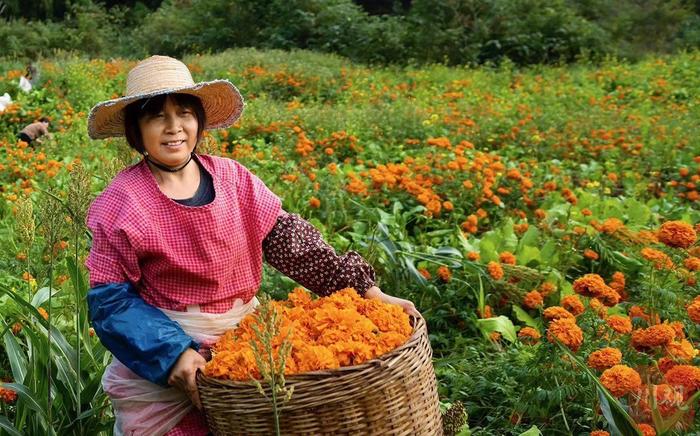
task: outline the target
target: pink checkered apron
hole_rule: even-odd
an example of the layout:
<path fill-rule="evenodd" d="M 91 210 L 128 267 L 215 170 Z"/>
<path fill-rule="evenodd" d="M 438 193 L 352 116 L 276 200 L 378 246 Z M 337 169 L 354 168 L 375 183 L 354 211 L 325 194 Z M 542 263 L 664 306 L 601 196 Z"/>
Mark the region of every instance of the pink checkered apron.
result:
<path fill-rule="evenodd" d="M 224 315 L 240 305 L 249 303 L 257 292 L 262 278 L 262 240 L 272 228 L 281 210 L 280 200 L 255 176 L 243 166 L 233 160 L 209 156 L 200 156 L 201 165 L 212 175 L 216 199 L 207 205 L 196 207 L 184 206 L 170 199 L 161 192 L 154 177 L 143 161 L 121 172 L 93 203 L 88 214 L 87 223 L 93 234 L 93 245 L 86 263 L 90 271 L 90 285 L 133 282 L 146 302 L 165 310 L 192 314 L 203 313 Z M 123 367 L 111 372 L 112 376 L 104 387 L 116 405 L 128 403 L 129 394 L 126 388 L 137 376 Z M 185 434 L 207 434 L 202 416 L 195 412 L 187 414 L 167 435 Z M 146 431 L 128 433 L 130 424 L 117 416 L 125 434 L 157 434 Z M 157 433 L 164 434 L 161 427 Z"/>

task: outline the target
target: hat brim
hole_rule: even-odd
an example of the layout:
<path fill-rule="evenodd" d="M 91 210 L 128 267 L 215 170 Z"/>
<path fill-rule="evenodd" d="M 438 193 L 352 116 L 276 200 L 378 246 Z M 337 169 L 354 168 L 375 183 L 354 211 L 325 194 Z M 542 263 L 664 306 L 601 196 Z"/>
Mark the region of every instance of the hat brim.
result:
<path fill-rule="evenodd" d="M 206 116 L 205 130 L 228 127 L 234 123 L 241 115 L 245 106 L 243 98 L 238 89 L 229 80 L 216 80 L 208 82 L 202 82 L 188 87 L 164 89 L 152 93 L 123 97 L 99 103 L 91 109 L 88 119 L 88 133 L 91 139 L 100 139 L 124 136 L 124 108 L 131 103 L 138 100 L 165 94 L 180 93 L 197 96 L 201 100 Z"/>

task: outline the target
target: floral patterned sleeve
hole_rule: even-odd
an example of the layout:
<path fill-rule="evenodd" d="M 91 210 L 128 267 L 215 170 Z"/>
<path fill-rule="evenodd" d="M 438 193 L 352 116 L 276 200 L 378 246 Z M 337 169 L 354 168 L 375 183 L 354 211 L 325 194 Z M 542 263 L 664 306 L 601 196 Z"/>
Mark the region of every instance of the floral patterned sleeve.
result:
<path fill-rule="evenodd" d="M 375 271 L 358 253 L 351 251 L 339 256 L 330 245 L 324 242 L 320 233 L 314 226 L 296 214 L 283 213 L 278 217 L 275 225 L 263 241 L 263 253 L 268 264 L 303 286 L 320 296 L 327 296 L 338 290 L 352 286 L 361 296 L 375 284 Z"/>

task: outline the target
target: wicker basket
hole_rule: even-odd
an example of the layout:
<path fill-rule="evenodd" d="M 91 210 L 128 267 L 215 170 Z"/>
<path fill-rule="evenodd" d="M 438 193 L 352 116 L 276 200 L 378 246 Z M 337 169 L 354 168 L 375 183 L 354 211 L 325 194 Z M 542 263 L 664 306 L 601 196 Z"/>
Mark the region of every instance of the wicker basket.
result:
<path fill-rule="evenodd" d="M 442 426 L 431 350 L 425 322 L 422 318 L 413 318 L 414 332 L 407 342 L 391 352 L 359 365 L 324 371 L 312 372 L 286 377 L 286 385 L 294 388 L 292 399 L 281 407 L 280 426 L 284 435 L 315 435 L 319 434 L 348 435 L 405 435 L 414 434 L 429 435 L 442 434 Z M 251 383 L 227 381 L 211 378 L 199 373 L 197 381 L 209 428 L 217 435 L 274 434 L 272 406 Z"/>

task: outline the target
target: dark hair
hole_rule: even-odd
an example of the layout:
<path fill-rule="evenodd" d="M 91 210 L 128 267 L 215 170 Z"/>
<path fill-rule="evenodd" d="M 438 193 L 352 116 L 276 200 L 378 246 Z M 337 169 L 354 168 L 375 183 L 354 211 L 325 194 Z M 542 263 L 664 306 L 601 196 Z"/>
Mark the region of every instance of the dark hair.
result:
<path fill-rule="evenodd" d="M 50 120 L 46 117 L 42 117 L 37 121 L 42 122 L 50 123 Z"/>
<path fill-rule="evenodd" d="M 130 146 L 141 154 L 145 151 L 138 121 L 143 117 L 149 115 L 156 115 L 162 110 L 166 103 L 167 97 L 172 97 L 176 104 L 182 107 L 192 110 L 198 121 L 197 145 L 201 140 L 206 122 L 206 115 L 200 99 L 190 94 L 175 93 L 171 94 L 165 94 L 145 99 L 138 100 L 125 107 L 124 127 L 126 139 Z"/>

